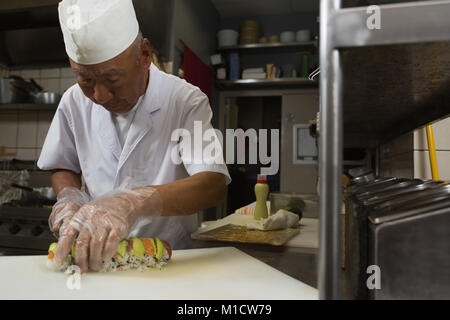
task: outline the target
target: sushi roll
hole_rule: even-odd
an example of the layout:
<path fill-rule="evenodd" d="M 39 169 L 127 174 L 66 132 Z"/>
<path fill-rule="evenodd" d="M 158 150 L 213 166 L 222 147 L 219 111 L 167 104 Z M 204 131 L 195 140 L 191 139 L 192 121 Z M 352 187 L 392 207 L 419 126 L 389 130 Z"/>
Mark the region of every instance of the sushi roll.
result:
<path fill-rule="evenodd" d="M 102 262 L 99 272 L 110 272 L 123 271 L 132 269 L 136 269 L 141 271 L 156 268 L 161 269 L 168 263 L 171 257 L 172 253 L 171 247 L 169 243 L 163 240 L 150 238 L 132 238 L 128 240 L 122 240 L 119 244 L 116 253 L 111 259 Z M 59 265 L 54 261 L 54 257 L 57 246 L 57 243 L 51 243 L 49 250 L 47 265 L 51 270 L 58 271 L 65 271 L 70 265 L 75 264 L 74 258 L 75 252 L 75 243 L 72 249 L 72 254 L 67 257 L 61 265 Z"/>
<path fill-rule="evenodd" d="M 72 255 L 68 255 L 64 261 L 60 264 L 56 262 L 54 258 L 56 253 L 57 245 L 59 245 L 55 242 L 50 244 L 48 252 L 47 261 L 47 267 L 52 270 L 55 271 L 63 271 L 67 270 L 68 267 L 74 263 L 73 253 L 74 251 L 74 247 L 73 245 L 72 251 Z"/>

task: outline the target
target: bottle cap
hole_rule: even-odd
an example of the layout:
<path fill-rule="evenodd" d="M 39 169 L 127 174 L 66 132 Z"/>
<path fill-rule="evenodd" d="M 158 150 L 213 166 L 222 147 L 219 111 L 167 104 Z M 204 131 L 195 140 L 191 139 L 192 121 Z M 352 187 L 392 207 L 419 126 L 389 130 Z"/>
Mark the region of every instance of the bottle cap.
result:
<path fill-rule="evenodd" d="M 257 183 L 260 183 L 267 184 L 267 179 L 265 175 L 259 174 L 257 176 Z"/>

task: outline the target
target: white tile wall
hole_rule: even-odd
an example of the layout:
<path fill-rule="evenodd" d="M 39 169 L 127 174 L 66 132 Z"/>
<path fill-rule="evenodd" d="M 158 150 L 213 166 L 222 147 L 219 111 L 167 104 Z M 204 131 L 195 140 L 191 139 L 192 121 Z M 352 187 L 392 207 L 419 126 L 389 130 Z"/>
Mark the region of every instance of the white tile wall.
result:
<path fill-rule="evenodd" d="M 3 151 L 9 154 L 13 154 L 15 158 L 26 160 L 36 160 L 38 159 L 54 114 L 54 112 L 48 111 L 9 111 L 0 111 L 0 146 L 5 148 Z M 10 70 L 0 66 L 0 76 L 18 75 L 28 79 L 32 78 L 43 87 L 44 90 L 57 92 L 61 94 L 76 82 L 73 72 L 70 67 L 60 68 L 22 69 Z"/>
<path fill-rule="evenodd" d="M 37 81 L 37 79 L 40 79 L 41 70 L 39 69 L 24 69 L 23 71 L 22 69 L 20 74 L 23 78 L 28 79 L 32 78 Z"/>
<path fill-rule="evenodd" d="M 36 151 L 35 156 L 35 160 L 38 160 L 40 156 L 42 149 L 41 148 L 37 148 Z"/>
<path fill-rule="evenodd" d="M 32 69 L 16 69 L 14 70 L 0 69 L 0 76 L 6 76 L 10 74 L 22 76 L 23 78 L 28 79 L 33 78 L 36 82 L 42 86 L 44 90 L 49 91 L 57 92 L 62 94 L 71 86 L 76 83 L 75 77 L 73 71 L 69 66 L 64 68 L 54 68 Z"/>
<path fill-rule="evenodd" d="M 36 149 L 34 148 L 17 148 L 15 152 L 16 154 L 15 158 L 23 160 L 35 160 L 36 154 Z"/>
<path fill-rule="evenodd" d="M 381 151 L 381 156 L 382 160 L 380 164 L 380 170 L 383 175 L 387 174 L 400 177 L 411 177 L 423 179 L 431 179 L 431 174 L 430 163 L 428 153 L 428 146 L 425 127 L 411 133 L 396 139 L 382 146 Z M 439 173 L 439 178 L 445 180 L 450 180 L 450 117 L 433 123 L 433 133 L 437 154 L 438 169 Z M 406 161 L 409 156 L 410 162 Z"/>
<path fill-rule="evenodd" d="M 40 74 L 41 79 L 54 78 L 60 78 L 61 76 L 61 69 L 59 68 L 54 68 L 50 69 L 41 69 L 41 76 Z"/>
<path fill-rule="evenodd" d="M 43 145 L 52 120 L 54 116 L 54 112 L 50 111 L 22 111 L 10 112 L 0 111 L 0 147 L 5 147 L 8 153 L 14 152 L 16 158 L 24 160 L 37 160 Z"/>
<path fill-rule="evenodd" d="M 432 177 L 430 166 L 429 155 L 428 151 L 414 151 L 414 177 L 422 179 L 431 179 Z M 445 180 L 450 181 L 450 151 L 437 151 L 436 155 L 438 167 L 438 172 L 440 180 Z"/>
<path fill-rule="evenodd" d="M 38 111 L 19 111 L 19 118 L 17 140 L 17 148 L 36 148 L 37 121 Z"/>
<path fill-rule="evenodd" d="M 0 111 L 0 147 L 13 148 L 17 148 L 18 117 L 18 112 L 10 112 Z"/>
<path fill-rule="evenodd" d="M 435 142 L 435 146 L 437 150 L 450 150 L 450 117 L 446 118 L 433 124 L 433 134 Z M 426 129 L 422 128 L 418 130 L 415 130 L 414 135 L 414 150 L 428 150 L 428 146 L 426 134 Z"/>
<path fill-rule="evenodd" d="M 48 91 L 60 93 L 61 91 L 61 80 L 57 78 L 42 78 L 38 83 L 42 86 L 45 91 Z"/>
<path fill-rule="evenodd" d="M 73 70 L 69 67 L 65 68 L 61 68 L 60 70 L 61 74 L 61 78 L 74 78 L 74 74 Z"/>
<path fill-rule="evenodd" d="M 60 91 L 61 93 L 65 92 L 65 91 L 76 83 L 76 80 L 73 78 L 62 78 L 60 84 Z"/>
<path fill-rule="evenodd" d="M 52 121 L 54 114 L 53 112 L 45 111 L 40 111 L 38 117 L 37 138 L 36 148 L 42 148 L 43 145 Z"/>

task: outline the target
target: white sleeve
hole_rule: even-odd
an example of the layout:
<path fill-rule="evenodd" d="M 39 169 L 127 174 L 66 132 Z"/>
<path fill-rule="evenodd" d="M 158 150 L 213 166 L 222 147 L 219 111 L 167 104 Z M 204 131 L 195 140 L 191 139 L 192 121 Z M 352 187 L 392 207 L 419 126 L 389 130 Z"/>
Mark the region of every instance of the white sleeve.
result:
<path fill-rule="evenodd" d="M 193 94 L 189 96 L 183 107 L 183 115 L 181 121 L 181 126 L 182 138 L 179 144 L 179 149 L 182 161 L 189 175 L 193 175 L 200 172 L 215 172 L 223 174 L 225 177 L 227 186 L 231 182 L 231 178 L 224 160 L 223 153 L 222 141 L 218 139 L 218 134 L 211 125 L 212 111 L 207 96 L 201 92 L 197 87 Z"/>
<path fill-rule="evenodd" d="M 73 131 L 72 120 L 69 112 L 64 110 L 64 97 L 63 97 L 53 119 L 45 140 L 37 165 L 40 169 L 45 170 L 63 169 L 72 171 L 79 174 L 81 172 Z"/>

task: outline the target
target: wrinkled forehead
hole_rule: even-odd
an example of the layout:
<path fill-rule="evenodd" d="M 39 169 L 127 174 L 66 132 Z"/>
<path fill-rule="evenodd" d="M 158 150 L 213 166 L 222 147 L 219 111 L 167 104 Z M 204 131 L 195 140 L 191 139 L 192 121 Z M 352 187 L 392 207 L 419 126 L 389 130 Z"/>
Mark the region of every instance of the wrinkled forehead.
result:
<path fill-rule="evenodd" d="M 108 77 L 121 76 L 127 73 L 127 66 L 118 62 L 104 63 L 99 64 L 95 65 L 85 65 L 79 64 L 73 61 L 70 61 L 71 67 L 73 71 L 76 76 L 89 77 Z"/>

